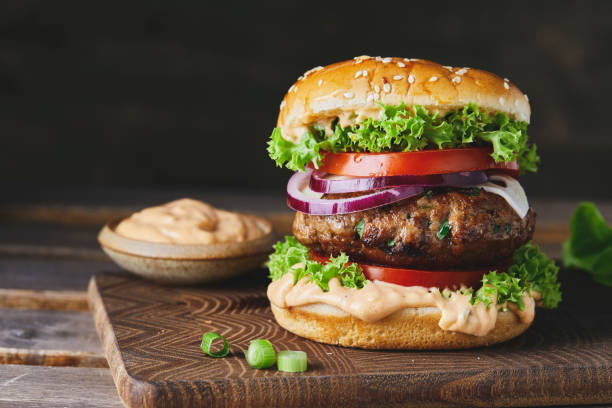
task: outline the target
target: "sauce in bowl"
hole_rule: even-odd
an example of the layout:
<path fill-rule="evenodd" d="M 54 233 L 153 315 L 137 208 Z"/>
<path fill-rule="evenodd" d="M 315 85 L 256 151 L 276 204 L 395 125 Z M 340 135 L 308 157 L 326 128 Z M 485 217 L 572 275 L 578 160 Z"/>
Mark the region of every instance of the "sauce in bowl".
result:
<path fill-rule="evenodd" d="M 115 229 L 116 233 L 124 237 L 148 242 L 195 245 L 240 242 L 260 238 L 267 233 L 257 221 L 255 217 L 214 208 L 210 205 L 194 199 L 184 198 L 162 205 L 143 209 L 120 222 Z"/>

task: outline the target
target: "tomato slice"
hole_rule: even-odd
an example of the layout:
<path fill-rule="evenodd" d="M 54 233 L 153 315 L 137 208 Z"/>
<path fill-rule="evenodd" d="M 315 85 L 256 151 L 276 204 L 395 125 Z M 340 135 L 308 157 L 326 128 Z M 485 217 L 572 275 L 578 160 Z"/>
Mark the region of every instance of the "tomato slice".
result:
<path fill-rule="evenodd" d="M 424 175 L 495 169 L 510 173 L 513 177 L 518 177 L 518 165 L 517 161 L 496 163 L 491 156 L 492 149 L 485 147 L 475 147 L 473 148 L 460 148 L 437 150 L 427 150 L 412 152 L 366 153 L 325 153 L 322 164 L 319 169 L 325 172 L 340 175 L 359 177 L 391 176 L 400 175 Z"/>
<path fill-rule="evenodd" d="M 463 270 L 421 270 L 405 268 L 390 267 L 358 263 L 367 279 L 372 280 L 378 280 L 404 286 L 420 286 L 428 288 L 435 287 L 442 289 L 446 288 L 453 289 L 457 289 L 464 285 L 467 287 L 478 287 L 484 275 L 495 269 L 505 271 L 509 265 L 509 262 L 499 267 L 485 269 Z M 310 251 L 310 257 L 318 262 L 323 263 L 329 262 L 329 257 Z"/>

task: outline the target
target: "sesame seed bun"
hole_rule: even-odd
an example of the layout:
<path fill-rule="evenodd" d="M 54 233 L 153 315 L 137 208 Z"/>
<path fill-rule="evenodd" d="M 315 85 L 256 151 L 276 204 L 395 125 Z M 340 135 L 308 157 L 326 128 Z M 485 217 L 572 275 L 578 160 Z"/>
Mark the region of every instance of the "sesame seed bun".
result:
<path fill-rule="evenodd" d="M 460 349 L 486 346 L 506 341 L 523 333 L 531 324 L 521 322 L 512 311 L 499 312 L 494 329 L 484 336 L 476 336 L 455 332 L 442 330 L 438 325 L 441 315 L 437 308 L 405 308 L 377 322 L 365 322 L 333 306 L 318 304 L 297 307 L 283 308 L 271 304 L 272 312 L 280 326 L 297 335 L 323 343 L 368 349 L 396 349 L 415 350 Z"/>
<path fill-rule="evenodd" d="M 353 115 L 355 120 L 362 120 L 368 117 L 378 118 L 381 108 L 378 102 L 389 104 L 421 105 L 431 111 L 437 110 L 441 113 L 464 106 L 471 102 L 477 103 L 480 108 L 492 112 L 500 111 L 514 119 L 529 122 L 531 111 L 527 96 L 508 80 L 483 70 L 445 66 L 427 60 L 400 58 L 386 58 L 362 56 L 354 59 L 310 70 L 298 79 L 291 87 L 282 101 L 277 126 L 281 127 L 283 138 L 296 142 L 311 123 L 324 123 L 336 117 Z"/>

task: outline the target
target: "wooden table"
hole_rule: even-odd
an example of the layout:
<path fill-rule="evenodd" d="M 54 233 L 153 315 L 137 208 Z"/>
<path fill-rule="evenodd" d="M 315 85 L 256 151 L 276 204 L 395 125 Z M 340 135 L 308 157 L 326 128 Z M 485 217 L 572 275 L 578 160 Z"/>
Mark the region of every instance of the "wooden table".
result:
<path fill-rule="evenodd" d="M 0 406 L 86 406 L 107 407 L 122 406 L 114 384 L 87 305 L 86 289 L 91 274 L 103 271 L 119 270 L 102 252 L 97 245 L 96 236 L 101 225 L 108 219 L 126 214 L 136 208 L 160 201 L 158 196 L 149 200 L 144 196 L 139 204 L 121 205 L 35 205 L 13 204 L 0 206 L 0 364 Z M 578 202 L 534 200 L 532 204 L 538 213 L 538 231 L 534 239 L 550 256 L 559 257 L 560 243 L 567 237 L 569 217 Z M 289 212 L 264 212 L 271 201 L 270 197 L 256 197 L 246 202 L 228 194 L 224 196 L 199 197 L 214 203 L 248 203 L 249 206 L 231 205 L 225 206 L 245 210 L 251 209 L 269 217 L 281 233 L 288 233 L 292 216 Z M 597 203 L 607 220 L 612 220 L 612 203 Z"/>

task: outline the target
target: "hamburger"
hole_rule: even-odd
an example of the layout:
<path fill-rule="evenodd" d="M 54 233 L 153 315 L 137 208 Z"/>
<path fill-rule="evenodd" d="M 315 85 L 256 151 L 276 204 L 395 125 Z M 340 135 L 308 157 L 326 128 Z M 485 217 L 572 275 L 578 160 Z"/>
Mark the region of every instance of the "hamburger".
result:
<path fill-rule="evenodd" d="M 531 243 L 536 217 L 519 182 L 520 175 L 537 171 L 539 159 L 535 145 L 529 142 L 527 132 L 531 111 L 527 96 L 508 80 L 483 70 L 446 66 L 422 59 L 361 57 L 308 71 L 292 85 L 282 101 L 277 124 L 268 143 L 268 153 L 277 165 L 296 171 L 287 184 L 287 203 L 296 213 L 293 224 L 293 235 L 276 244 L 267 264 L 271 280 L 267 293 L 277 324 L 302 337 L 329 344 L 374 349 L 453 349 L 483 346 L 506 341 L 523 333 L 533 321 L 536 306 L 555 308 L 561 299 L 555 263 Z"/>

